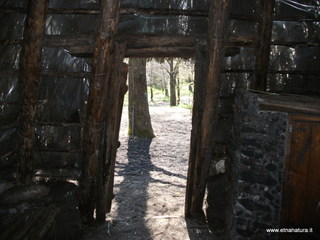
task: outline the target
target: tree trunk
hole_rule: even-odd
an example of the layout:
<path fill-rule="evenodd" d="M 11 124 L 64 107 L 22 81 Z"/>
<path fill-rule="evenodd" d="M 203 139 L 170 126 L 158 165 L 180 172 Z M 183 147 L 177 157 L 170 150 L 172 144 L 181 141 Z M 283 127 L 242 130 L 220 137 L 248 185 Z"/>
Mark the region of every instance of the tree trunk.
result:
<path fill-rule="evenodd" d="M 177 105 L 181 104 L 180 103 L 180 99 L 181 101 L 180 96 L 180 83 L 179 74 L 177 74 L 178 78 L 177 76 Z"/>
<path fill-rule="evenodd" d="M 169 97 L 169 92 L 167 87 L 166 85 L 164 89 L 165 97 Z"/>
<path fill-rule="evenodd" d="M 170 106 L 175 106 L 177 105 L 176 98 L 176 73 L 174 67 L 174 59 L 169 59 L 168 62 L 169 62 L 170 70 L 169 74 L 170 76 Z"/>
<path fill-rule="evenodd" d="M 129 111 L 129 129 L 128 134 L 134 136 L 142 138 L 151 138 L 155 137 L 153 132 L 149 110 L 147 93 L 146 70 L 146 59 L 141 58 L 131 59 L 130 57 L 129 64 Z"/>
<path fill-rule="evenodd" d="M 150 98 L 152 102 L 154 101 L 153 98 L 153 88 L 154 87 L 150 86 Z"/>

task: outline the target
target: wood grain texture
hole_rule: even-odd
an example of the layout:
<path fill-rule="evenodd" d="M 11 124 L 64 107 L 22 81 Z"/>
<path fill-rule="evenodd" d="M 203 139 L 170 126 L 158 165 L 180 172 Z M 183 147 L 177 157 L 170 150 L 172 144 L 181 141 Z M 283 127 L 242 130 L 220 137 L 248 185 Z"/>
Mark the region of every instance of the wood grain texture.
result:
<path fill-rule="evenodd" d="M 35 136 L 34 131 L 36 124 L 36 105 L 38 98 L 38 93 L 40 74 L 40 70 L 41 52 L 44 35 L 46 15 L 48 4 L 48 0 L 30 0 L 29 2 L 26 23 L 24 33 L 24 41 L 22 47 L 22 52 L 20 62 L 20 77 L 22 93 L 21 94 L 21 109 L 19 127 L 19 144 L 17 170 L 17 181 L 18 185 L 30 184 L 31 182 L 33 172 L 32 170 L 34 139 Z"/>

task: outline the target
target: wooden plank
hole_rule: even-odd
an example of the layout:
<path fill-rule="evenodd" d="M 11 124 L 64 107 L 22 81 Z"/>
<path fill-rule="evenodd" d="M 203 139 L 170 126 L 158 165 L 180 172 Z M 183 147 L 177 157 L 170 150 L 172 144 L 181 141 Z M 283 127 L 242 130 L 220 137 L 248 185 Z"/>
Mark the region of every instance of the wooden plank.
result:
<path fill-rule="evenodd" d="M 290 148 L 287 149 L 288 154 L 286 160 L 285 169 L 282 198 L 281 215 L 281 224 L 285 227 L 294 227 L 313 228 L 314 233 L 320 231 L 319 223 L 320 211 L 319 198 L 320 200 L 320 189 L 319 191 L 320 177 L 319 173 L 320 163 L 319 159 L 320 153 L 320 117 L 305 115 L 294 115 L 290 117 L 291 131 L 289 131 L 289 142 Z"/>
<path fill-rule="evenodd" d="M 300 95 L 290 94 L 277 94 L 259 93 L 258 91 L 259 101 L 259 106 L 261 110 L 281 111 L 284 112 L 304 114 L 309 114 L 320 115 L 320 97 L 312 97 Z"/>
<path fill-rule="evenodd" d="M 304 212 L 305 196 L 305 189 L 307 181 L 308 167 L 310 159 L 310 151 L 309 146 L 312 140 L 312 134 L 311 132 L 312 124 L 299 121 L 291 121 L 292 129 L 290 140 L 290 152 L 286 160 L 285 167 L 284 182 L 283 187 L 281 219 L 282 224 L 287 225 L 293 224 L 295 225 L 299 223 L 303 217 Z"/>
<path fill-rule="evenodd" d="M 116 155 L 117 147 L 118 149 L 119 121 L 119 113 L 121 117 L 122 108 L 119 108 L 119 104 L 123 102 L 124 95 L 120 95 L 122 85 L 126 83 L 127 75 L 127 64 L 123 65 L 123 60 L 125 55 L 126 47 L 125 42 L 116 42 L 113 58 L 113 63 L 112 74 L 108 81 L 108 92 L 106 109 L 105 130 L 105 137 L 103 145 L 103 156 L 100 163 L 101 167 L 99 167 L 100 171 L 99 179 L 97 179 L 98 184 L 97 205 L 96 215 L 98 221 L 103 222 L 105 221 L 105 215 L 111 207 L 111 203 L 113 196 L 113 184 Z"/>
<path fill-rule="evenodd" d="M 320 176 L 319 172 L 320 166 L 320 122 L 313 122 L 312 125 L 312 138 L 310 146 L 309 144 L 310 150 L 310 160 L 308 165 L 307 182 L 305 188 L 305 204 L 303 214 L 303 218 L 299 220 L 301 220 L 301 224 L 310 228 L 312 227 L 314 232 L 320 233 L 320 226 L 319 222 L 320 218 Z M 318 120 L 320 121 L 320 115 Z"/>
<path fill-rule="evenodd" d="M 103 119 L 105 115 L 106 105 L 106 98 L 108 94 L 108 80 L 110 77 L 110 67 L 112 64 L 112 53 L 114 38 L 117 27 L 120 3 L 120 0 L 101 0 L 100 10 L 99 23 L 94 52 L 92 77 L 90 83 L 90 87 L 88 101 L 87 126 L 84 130 L 83 155 L 83 171 L 80 183 L 80 202 L 79 206 L 84 222 L 92 222 L 94 210 L 97 198 L 97 185 L 96 180 L 98 173 L 98 165 L 100 152 L 99 152 L 103 128 Z"/>
<path fill-rule="evenodd" d="M 36 123 L 36 105 L 38 98 L 38 88 L 40 76 L 40 67 L 42 43 L 44 36 L 45 21 L 48 4 L 48 0 L 30 0 L 29 3 L 25 29 L 24 34 L 24 40 L 20 62 L 20 77 L 22 93 L 21 99 L 21 108 L 19 128 L 19 145 L 17 169 L 17 183 L 20 185 L 31 183 L 32 173 L 33 150 L 34 140 L 34 131 Z"/>
<path fill-rule="evenodd" d="M 216 1 L 211 1 L 209 13 L 209 19 L 208 23 L 209 29 L 208 37 L 209 57 L 208 73 L 205 82 L 204 109 L 200 127 L 201 135 L 199 141 L 199 150 L 194 158 L 188 160 L 194 164 L 193 174 L 193 179 L 188 178 L 187 185 L 187 190 L 189 189 L 186 198 L 192 200 L 187 202 L 186 208 L 185 212 L 186 216 L 194 217 L 204 219 L 204 214 L 202 208 L 205 194 L 206 182 L 210 164 L 213 147 L 213 143 L 217 119 L 218 103 L 221 81 L 220 76 L 220 72 L 223 59 L 227 24 L 230 12 L 231 0 L 218 0 Z"/>
<path fill-rule="evenodd" d="M 258 90 L 262 91 L 266 91 L 267 87 L 267 73 L 269 64 L 270 52 L 270 46 L 271 42 L 272 30 L 273 21 L 272 19 L 274 11 L 275 0 L 261 0 L 260 6 L 261 6 L 260 10 L 259 29 L 259 45 L 256 50 L 255 78 L 253 82 L 252 81 L 250 85 L 250 89 Z"/>

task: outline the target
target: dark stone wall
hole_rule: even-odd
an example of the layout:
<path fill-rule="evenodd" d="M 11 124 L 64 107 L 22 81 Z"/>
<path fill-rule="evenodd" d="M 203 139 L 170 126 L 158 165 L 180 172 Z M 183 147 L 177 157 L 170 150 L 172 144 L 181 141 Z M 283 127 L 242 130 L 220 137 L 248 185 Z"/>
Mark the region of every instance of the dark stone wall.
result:
<path fill-rule="evenodd" d="M 232 179 L 233 195 L 233 214 L 234 222 L 232 239 L 277 239 L 277 234 L 267 234 L 266 228 L 279 228 L 282 181 L 285 156 L 285 151 L 287 124 L 287 113 L 267 111 L 260 111 L 258 97 L 253 93 L 239 90 L 235 100 L 234 131 L 234 156 L 231 162 L 231 169 L 228 173 Z"/>

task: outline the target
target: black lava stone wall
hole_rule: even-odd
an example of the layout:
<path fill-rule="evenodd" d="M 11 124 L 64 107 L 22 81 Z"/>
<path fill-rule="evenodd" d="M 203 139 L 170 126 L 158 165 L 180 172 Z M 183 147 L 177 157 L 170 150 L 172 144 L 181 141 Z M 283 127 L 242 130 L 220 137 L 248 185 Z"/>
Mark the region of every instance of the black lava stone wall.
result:
<path fill-rule="evenodd" d="M 238 91 L 235 101 L 234 132 L 234 156 L 231 163 L 231 170 L 229 174 L 233 180 L 233 189 L 234 203 L 233 210 L 234 226 L 232 239 L 277 239 L 277 234 L 267 234 L 266 229 L 279 227 L 282 181 L 285 156 L 285 150 L 287 126 L 287 113 L 264 111 L 259 110 L 259 99 L 253 92 Z"/>

